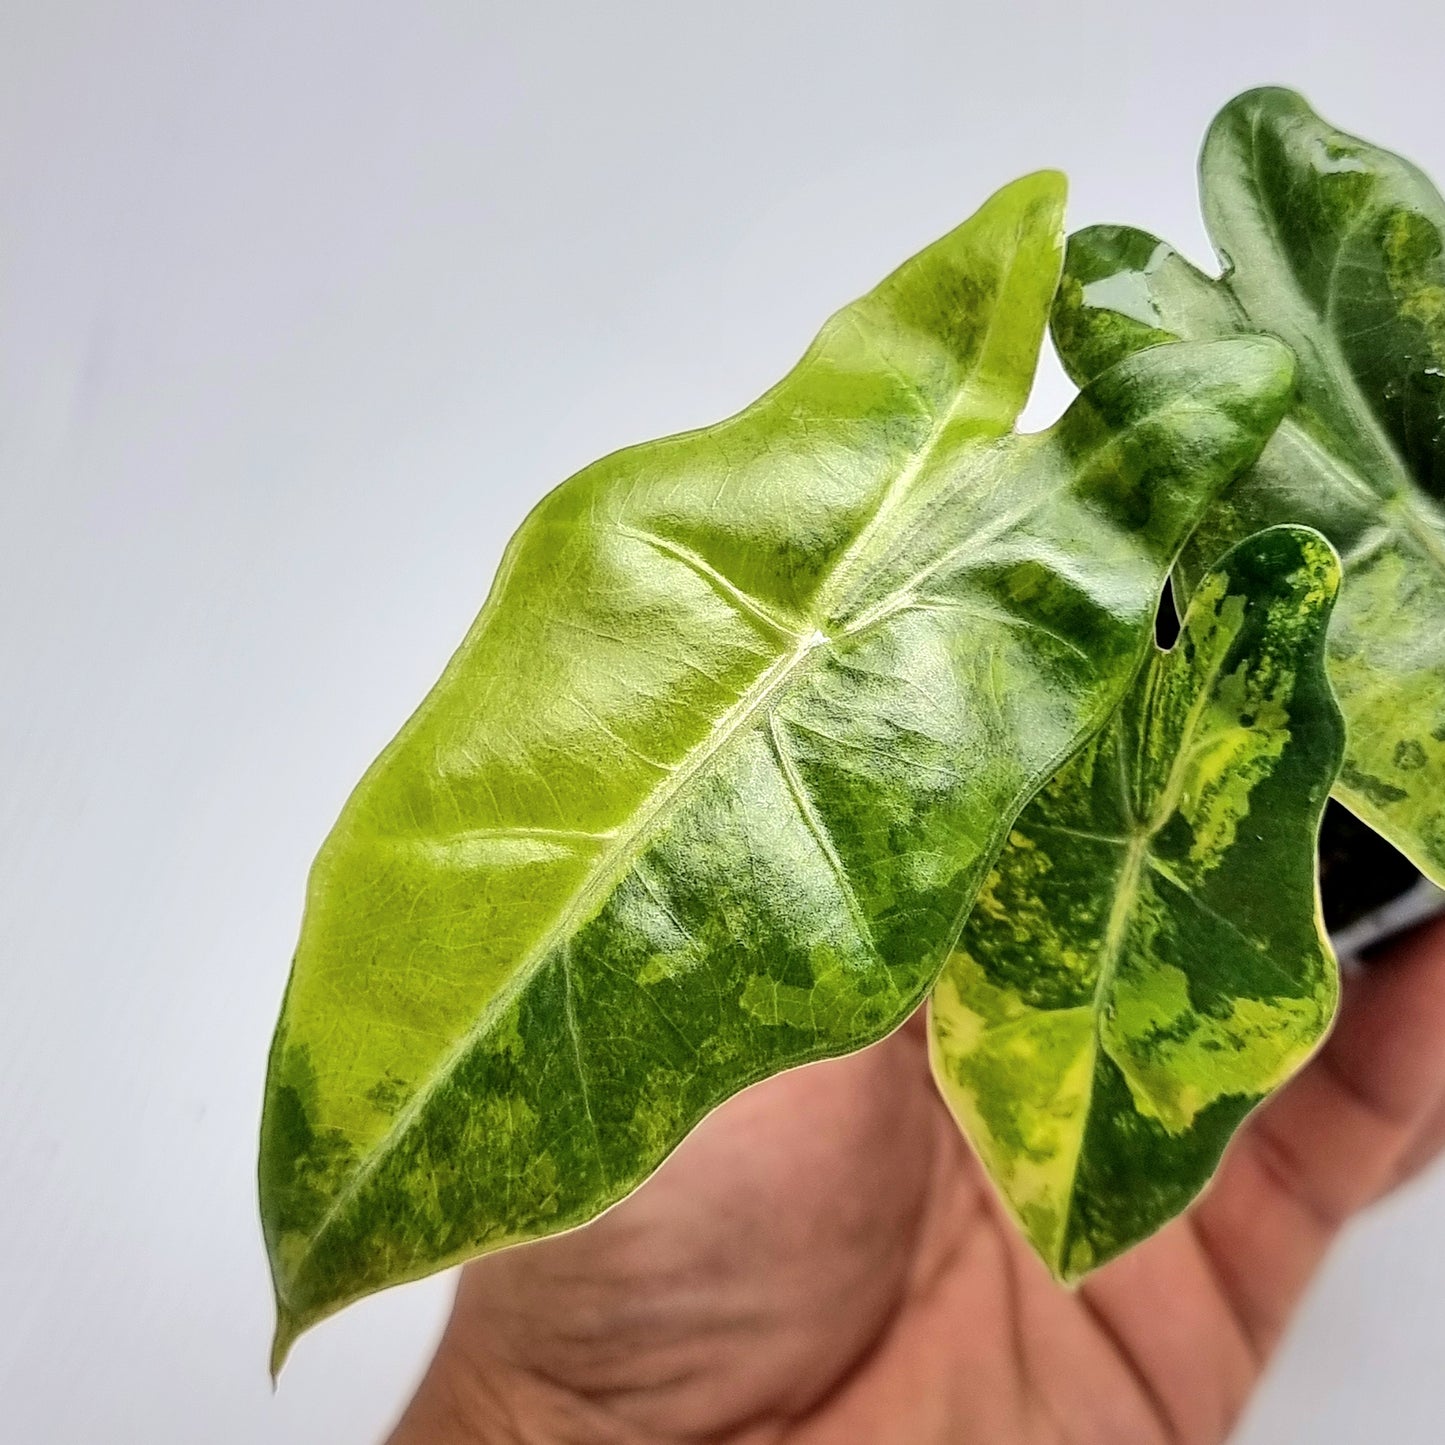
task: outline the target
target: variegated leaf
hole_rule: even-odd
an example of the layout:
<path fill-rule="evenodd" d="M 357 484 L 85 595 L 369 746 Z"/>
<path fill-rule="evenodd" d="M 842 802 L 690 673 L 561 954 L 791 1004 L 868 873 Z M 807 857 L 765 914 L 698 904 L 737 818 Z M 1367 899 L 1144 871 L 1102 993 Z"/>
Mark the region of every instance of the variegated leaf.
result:
<path fill-rule="evenodd" d="M 1264 338 L 1160 348 L 1102 375 L 1050 432 L 1020 437 L 1010 430 L 1028 392 L 1062 256 L 1062 178 L 1047 174 L 1019 181 L 832 321 L 789 377 L 731 421 L 615 454 L 584 470 L 543 500 L 510 544 L 484 610 L 432 693 L 359 785 L 318 858 L 270 1067 L 261 1152 L 262 1207 L 278 1300 L 277 1360 L 301 1329 L 360 1295 L 481 1252 L 580 1224 L 635 1187 L 706 1112 L 749 1083 L 795 1064 L 856 1049 L 896 1027 L 926 994 L 1008 824 L 1024 800 L 1108 715 L 1137 666 L 1163 573 L 1218 489 L 1253 460 L 1284 409 L 1293 377 L 1288 350 Z"/>
<path fill-rule="evenodd" d="M 1157 238 L 1125 227 L 1094 227 L 1072 237 L 1054 323 L 1055 339 L 1069 373 L 1084 381 L 1133 351 L 1163 341 L 1265 331 L 1287 340 L 1300 360 L 1295 406 L 1260 462 L 1212 511 L 1182 561 L 1178 579 L 1186 595 L 1208 563 L 1240 538 L 1275 522 L 1314 525 L 1332 541 L 1343 558 L 1345 581 L 1330 637 L 1330 671 L 1350 732 L 1336 796 L 1436 880 L 1445 884 L 1445 360 L 1445 202 L 1427 178 L 1406 160 L 1332 128 L 1289 90 L 1265 89 L 1240 96 L 1219 115 L 1206 140 L 1201 165 L 1204 209 L 1210 232 L 1228 266 L 1221 280 L 1208 278 Z"/>
<path fill-rule="evenodd" d="M 1318 910 L 1313 856 L 1318 822 L 1342 752 L 1342 725 L 1324 673 L 1325 632 L 1339 577 L 1336 555 L 1318 532 L 1277 526 L 1242 542 L 1199 582 L 1175 647 L 1149 660 L 1113 721 L 1022 811 L 932 995 L 932 1063 L 944 1095 L 1031 1242 L 1058 1277 L 1072 1280 L 1140 1240 L 1183 1209 L 1204 1185 L 1243 1115 L 1296 1068 L 1321 1038 L 1336 1005 L 1337 973 Z"/>

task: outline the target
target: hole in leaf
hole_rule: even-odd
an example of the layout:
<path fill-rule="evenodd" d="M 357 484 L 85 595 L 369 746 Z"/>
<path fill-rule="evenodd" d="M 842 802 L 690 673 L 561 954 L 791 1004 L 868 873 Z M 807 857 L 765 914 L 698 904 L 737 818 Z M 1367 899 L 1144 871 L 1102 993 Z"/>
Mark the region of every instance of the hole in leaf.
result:
<path fill-rule="evenodd" d="M 1155 639 L 1158 646 L 1166 650 L 1172 647 L 1179 634 L 1180 628 L 1180 619 L 1175 605 L 1171 581 L 1166 577 L 1160 596 L 1155 619 Z"/>

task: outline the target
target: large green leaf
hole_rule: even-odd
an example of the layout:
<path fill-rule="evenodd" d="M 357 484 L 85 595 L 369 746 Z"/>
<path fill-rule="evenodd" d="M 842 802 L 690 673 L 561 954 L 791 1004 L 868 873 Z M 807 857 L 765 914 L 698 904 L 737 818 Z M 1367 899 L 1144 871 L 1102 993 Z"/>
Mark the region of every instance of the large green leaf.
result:
<path fill-rule="evenodd" d="M 1317 903 L 1313 852 L 1320 816 L 1342 753 L 1342 725 L 1324 673 L 1325 632 L 1340 572 L 1335 554 L 1318 532 L 1278 526 L 1244 541 L 1201 580 L 1174 648 L 1150 659 L 1112 721 L 1025 807 L 982 891 L 930 1001 L 932 1058 L 943 1093 L 1033 1245 L 1059 1278 L 1073 1279 L 1143 1238 L 1185 1207 L 1205 1184 L 1240 1118 L 1308 1056 L 1332 1017 L 1338 980 Z"/>
<path fill-rule="evenodd" d="M 278 1361 L 298 1331 L 356 1296 L 482 1251 L 577 1225 L 634 1188 L 706 1112 L 747 1084 L 792 1065 L 857 1048 L 894 1028 L 927 992 L 1009 822 L 1023 802 L 1107 716 L 1136 667 L 1165 569 L 1213 495 L 1257 455 L 1293 384 L 1289 352 L 1264 338 L 1160 349 L 1102 376 L 1050 432 L 1022 438 L 1009 431 L 1028 391 L 1062 256 L 1062 178 L 1045 173 L 1018 182 L 831 322 L 787 379 L 731 421 L 604 458 L 546 497 L 511 541 L 486 606 L 441 680 L 356 790 L 318 858 L 269 1074 L 261 1153 L 262 1208 L 279 1302 Z"/>
<path fill-rule="evenodd" d="M 1272 523 L 1297 522 L 1317 527 L 1342 555 L 1346 579 L 1330 637 L 1330 672 L 1349 726 L 1346 760 L 1335 794 L 1436 880 L 1445 884 L 1445 483 L 1445 201 L 1415 166 L 1328 126 L 1293 92 L 1270 89 L 1248 93 L 1228 105 L 1211 127 L 1201 162 L 1204 209 L 1211 234 L 1228 267 L 1222 280 L 1209 279 L 1154 236 L 1121 227 L 1095 227 L 1072 237 L 1055 319 L 1055 339 L 1070 374 L 1085 380 L 1140 347 L 1181 338 L 1220 337 L 1257 329 L 1282 337 L 1298 353 L 1299 385 L 1293 410 L 1255 469 L 1212 511 L 1183 560 L 1179 581 L 1186 594 L 1207 564 L 1240 538 Z"/>

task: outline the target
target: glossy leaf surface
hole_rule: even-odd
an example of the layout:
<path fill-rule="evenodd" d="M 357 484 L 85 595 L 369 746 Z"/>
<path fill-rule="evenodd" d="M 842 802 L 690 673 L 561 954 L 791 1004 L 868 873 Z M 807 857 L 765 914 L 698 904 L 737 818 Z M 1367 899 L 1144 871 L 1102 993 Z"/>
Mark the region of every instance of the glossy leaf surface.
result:
<path fill-rule="evenodd" d="M 360 784 L 319 856 L 270 1069 L 261 1158 L 262 1206 L 279 1302 L 278 1360 L 300 1329 L 359 1295 L 492 1248 L 580 1224 L 636 1186 L 705 1113 L 745 1085 L 792 1065 L 858 1048 L 896 1027 L 927 992 L 1009 822 L 1025 798 L 1105 719 L 1137 666 L 1162 578 L 1184 536 L 1224 483 L 1253 461 L 1287 401 L 1293 366 L 1285 348 L 1263 338 L 1161 349 L 1102 376 L 1050 432 L 1021 438 L 1010 430 L 1028 392 L 1062 256 L 1062 178 L 1046 173 L 1019 181 L 828 324 L 796 370 L 755 404 L 721 425 L 621 452 L 585 469 L 543 500 L 510 544 L 484 610 L 435 689 Z"/>
<path fill-rule="evenodd" d="M 1058 1277 L 1073 1279 L 1142 1239 L 1183 1209 L 1206 1182 L 1242 1116 L 1307 1057 L 1333 1017 L 1338 979 L 1318 910 L 1313 856 L 1319 819 L 1341 756 L 1343 728 L 1325 676 L 1325 633 L 1339 575 L 1337 557 L 1318 532 L 1279 526 L 1244 541 L 1199 583 L 1174 649 L 1154 654 L 1111 722 L 1025 807 L 981 893 L 930 1001 L 932 1057 L 940 1088 L 1031 1242 Z"/>
<path fill-rule="evenodd" d="M 1298 396 L 1289 416 L 1256 468 L 1232 488 L 1202 526 L 1181 565 L 1180 583 L 1186 594 L 1207 564 L 1243 536 L 1275 522 L 1305 522 L 1327 535 L 1342 556 L 1346 579 L 1331 634 L 1330 672 L 1350 729 L 1346 760 L 1335 794 L 1437 881 L 1445 883 L 1445 473 L 1445 201 L 1418 169 L 1390 153 L 1331 128 L 1290 91 L 1262 89 L 1226 106 L 1208 135 L 1200 167 L 1208 228 L 1228 267 L 1222 280 L 1209 279 L 1155 237 L 1123 227 L 1093 227 L 1072 238 L 1055 318 L 1055 337 L 1066 367 L 1077 380 L 1096 374 L 1129 352 L 1163 341 L 1265 331 L 1287 340 L 1299 360 Z"/>

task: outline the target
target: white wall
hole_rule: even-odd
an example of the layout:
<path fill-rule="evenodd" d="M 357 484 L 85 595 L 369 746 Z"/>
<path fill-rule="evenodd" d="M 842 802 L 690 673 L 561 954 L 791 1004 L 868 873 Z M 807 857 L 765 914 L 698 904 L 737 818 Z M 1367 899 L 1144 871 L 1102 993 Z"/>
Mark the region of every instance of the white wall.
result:
<path fill-rule="evenodd" d="M 251 1175 L 264 1055 L 297 924 L 305 868 L 350 785 L 435 675 L 479 603 L 503 541 L 540 491 L 613 446 L 715 419 L 755 395 L 790 363 L 824 316 L 1023 169 L 1060 164 L 1074 177 L 1073 222 L 1133 220 L 1206 255 L 1193 192 L 1192 159 L 1208 116 L 1235 90 L 1269 79 L 1300 85 L 1330 118 L 1406 150 L 1445 178 L 1439 0 L 1144 3 L 611 4 L 250 0 L 245 5 L 4 0 L 0 29 L 0 1438 L 40 1445 L 370 1441 L 382 1430 L 433 1340 L 448 1288 L 438 1280 L 365 1303 L 303 1340 L 274 1399 L 264 1371 L 271 1312 Z M 1248 1443 L 1439 1445 L 1445 1329 L 1444 1177 L 1360 1227 L 1322 1284 L 1243 1437 Z M 1068 393 L 1056 371 L 1046 376 L 1033 414 L 1045 420 Z"/>

